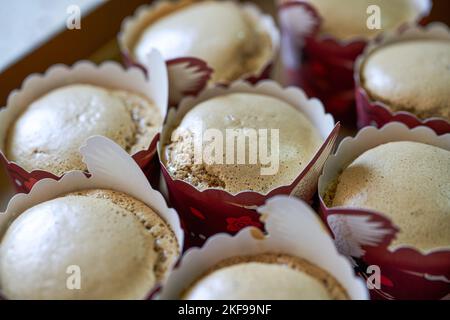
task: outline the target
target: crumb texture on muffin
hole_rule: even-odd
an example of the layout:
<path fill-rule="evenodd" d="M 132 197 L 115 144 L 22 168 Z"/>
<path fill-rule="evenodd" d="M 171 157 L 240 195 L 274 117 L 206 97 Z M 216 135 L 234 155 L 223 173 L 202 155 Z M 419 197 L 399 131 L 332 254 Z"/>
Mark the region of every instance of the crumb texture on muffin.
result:
<path fill-rule="evenodd" d="M 375 36 L 381 32 L 393 29 L 407 22 L 411 22 L 415 20 L 419 13 L 415 5 L 409 0 L 347 0 L 343 1 L 329 0 L 306 0 L 318 9 L 318 13 L 324 18 L 321 32 L 325 34 L 329 34 L 340 39 L 345 40 L 357 37 L 364 38 L 370 38 Z M 376 5 L 380 7 L 381 15 L 381 30 L 367 28 L 367 20 L 369 16 L 367 13 L 367 8 L 372 5 Z"/>
<path fill-rule="evenodd" d="M 161 281 L 169 266 L 169 261 L 173 263 L 179 253 L 175 237 L 170 229 L 154 211 L 140 202 L 122 193 L 105 190 L 87 190 L 66 195 L 37 205 L 20 214 L 12 223 L 2 238 L 0 254 L 0 290 L 8 299 L 141 299 L 146 297 L 157 282 Z M 80 277 L 80 289 L 71 289 L 67 285 L 74 266 L 78 268 Z"/>
<path fill-rule="evenodd" d="M 87 138 L 94 135 L 101 135 L 112 139 L 131 154 L 144 150 L 149 146 L 152 138 L 158 131 L 162 122 L 161 114 L 154 104 L 138 94 L 120 90 L 110 90 L 100 87 L 84 84 L 76 84 L 66 86 L 53 90 L 31 103 L 15 121 L 9 129 L 6 139 L 6 155 L 8 159 L 17 163 L 29 171 L 40 169 L 59 175 L 71 170 L 86 170 L 79 151 L 79 147 L 84 144 Z"/>
<path fill-rule="evenodd" d="M 390 218 L 400 231 L 390 245 L 390 249 L 405 245 L 424 250 L 429 250 L 439 248 L 449 248 L 450 241 L 450 152 L 446 150 L 433 146 L 415 142 L 400 141 L 384 144 L 365 152 L 352 162 L 340 175 L 337 182 L 332 203 L 332 207 L 343 207 L 360 208 L 374 210 L 383 214 Z"/>
<path fill-rule="evenodd" d="M 252 299 L 263 300 L 281 299 L 294 300 L 327 300 L 334 299 L 338 300 L 349 299 L 348 295 L 341 285 L 329 274 L 320 268 L 303 259 L 285 254 L 266 253 L 252 256 L 238 256 L 224 260 L 209 270 L 201 277 L 194 282 L 183 295 L 183 299 L 194 300 L 202 299 L 211 300 L 229 299 L 234 300 L 248 300 Z"/>
<path fill-rule="evenodd" d="M 264 193 L 274 188 L 292 183 L 313 157 L 320 147 L 323 141 L 317 130 L 303 114 L 290 105 L 278 99 L 266 95 L 245 93 L 234 93 L 213 98 L 197 105 L 186 114 L 177 128 L 172 132 L 171 139 L 165 147 L 164 160 L 169 171 L 173 177 L 183 180 L 202 190 L 209 188 L 220 188 L 234 194 L 247 190 Z M 245 164 L 238 164 L 237 158 L 238 149 L 238 139 L 234 139 L 235 144 L 227 143 L 227 131 L 234 130 L 243 130 L 237 135 L 245 138 L 248 129 L 256 130 L 267 129 L 267 140 L 262 134 L 257 144 L 250 144 L 248 138 L 245 142 Z M 206 151 L 210 145 L 209 139 L 202 139 L 205 132 L 210 129 L 219 130 L 223 138 L 223 157 L 221 162 L 209 158 Z M 261 168 L 268 168 L 270 164 L 264 164 L 259 157 L 256 162 L 250 163 L 250 152 L 256 148 L 266 147 L 268 154 L 274 153 L 273 162 L 278 163 L 278 167 L 274 174 L 262 175 Z M 278 148 L 272 142 L 272 128 L 279 131 Z M 195 150 L 203 150 L 203 161 L 197 162 L 195 156 Z M 227 155 L 233 152 L 235 156 L 234 161 L 227 161 Z"/>
<path fill-rule="evenodd" d="M 405 41 L 392 44 L 379 48 L 369 55 L 362 68 L 362 84 L 372 98 L 386 103 L 394 111 L 408 111 L 423 119 L 434 117 L 450 118 L 450 41 L 424 39 L 418 40 Z"/>
<path fill-rule="evenodd" d="M 157 48 L 162 54 L 165 59 L 171 59 L 183 57 L 196 57 L 206 61 L 214 70 L 212 82 L 224 81 L 228 82 L 237 79 L 245 74 L 258 71 L 271 57 L 272 48 L 270 37 L 265 30 L 260 30 L 257 23 L 237 4 L 233 2 L 207 1 L 201 1 L 192 3 L 160 18 L 152 23 L 144 30 L 134 46 L 134 56 L 142 63 L 146 63 L 148 54 L 152 48 Z"/>

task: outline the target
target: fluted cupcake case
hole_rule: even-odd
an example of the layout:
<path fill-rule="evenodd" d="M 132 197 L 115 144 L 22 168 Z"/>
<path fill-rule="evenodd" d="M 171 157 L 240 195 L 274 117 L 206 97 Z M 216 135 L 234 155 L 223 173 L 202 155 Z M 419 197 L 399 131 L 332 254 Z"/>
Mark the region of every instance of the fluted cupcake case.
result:
<path fill-rule="evenodd" d="M 446 119 L 437 117 L 425 119 L 420 119 L 415 115 L 406 111 L 402 111 L 394 112 L 387 103 L 374 100 L 371 98 L 361 82 L 360 77 L 364 62 L 370 55 L 374 51 L 384 46 L 399 42 L 421 39 L 437 39 L 450 41 L 450 30 L 445 24 L 439 23 L 433 23 L 425 27 L 415 25 L 410 25 L 395 31 L 384 34 L 379 40 L 370 42 L 361 56 L 357 59 L 354 76 L 355 80 L 355 92 L 357 108 L 358 126 L 359 128 L 369 125 L 373 125 L 380 127 L 390 122 L 401 122 L 411 128 L 419 126 L 426 126 L 432 129 L 439 134 L 443 134 L 450 133 L 450 121 Z"/>
<path fill-rule="evenodd" d="M 155 21 L 159 18 L 169 13 L 173 12 L 194 2 L 194 0 L 182 0 L 174 1 L 160 0 L 150 4 L 141 6 L 135 11 L 133 15 L 125 19 L 122 24 L 121 30 L 118 36 L 118 41 L 122 55 L 124 64 L 128 66 L 137 66 L 146 71 L 149 66 L 143 65 L 136 60 L 132 53 L 132 46 L 138 34 L 147 26 L 149 21 Z M 214 71 L 206 62 L 199 58 L 195 57 L 180 57 L 166 61 L 168 69 L 170 88 L 170 104 L 177 105 L 183 97 L 195 95 L 209 85 L 211 75 Z M 251 3 L 240 3 L 241 8 L 264 30 L 266 30 L 271 39 L 272 51 L 271 60 L 265 62 L 264 66 L 260 69 L 251 74 L 245 74 L 240 78 L 250 82 L 255 83 L 263 79 L 268 79 L 279 48 L 280 37 L 279 32 L 273 19 L 270 15 L 265 14 L 255 5 Z"/>
<path fill-rule="evenodd" d="M 355 138 L 347 138 L 343 140 L 335 154 L 331 156 L 325 165 L 323 173 L 319 180 L 319 191 L 321 211 L 323 219 L 333 233 L 335 242 L 340 252 L 345 255 L 353 258 L 360 270 L 363 277 L 369 277 L 371 272 L 366 273 L 368 265 L 379 265 L 381 272 L 381 288 L 370 291 L 373 298 L 382 299 L 442 299 L 450 293 L 450 247 L 422 252 L 414 248 L 405 246 L 389 249 L 390 244 L 400 230 L 390 219 L 381 213 L 367 210 L 360 210 L 352 208 L 328 208 L 323 200 L 323 196 L 331 183 L 349 163 L 366 151 L 382 144 L 394 141 L 414 141 L 436 146 L 450 151 L 450 134 L 439 136 L 429 128 L 423 126 L 411 129 L 400 123 L 391 123 L 380 129 L 369 127 L 361 130 Z"/>
<path fill-rule="evenodd" d="M 300 88 L 283 88 L 274 81 L 266 80 L 254 85 L 244 82 L 236 82 L 227 88 L 219 87 L 207 89 L 199 94 L 196 98 L 190 97 L 184 99 L 177 110 L 171 109 L 166 120 L 161 137 L 158 150 L 161 159 L 163 146 L 161 142 L 169 141 L 171 131 L 186 113 L 201 102 L 217 96 L 232 93 L 252 93 L 263 94 L 274 97 L 288 103 L 304 114 L 318 130 L 324 142 L 313 158 L 307 166 L 290 185 L 277 187 L 265 194 L 249 191 L 245 191 L 234 195 L 226 191 L 217 189 L 208 189 L 201 191 L 187 182 L 180 180 L 174 180 L 163 163 L 161 161 L 162 174 L 164 179 L 162 184 L 167 190 L 171 203 L 178 211 L 183 227 L 187 231 L 186 247 L 202 245 L 206 239 L 217 233 L 224 232 L 234 234 L 246 226 L 254 226 L 264 228 L 259 219 L 259 214 L 254 210 L 269 198 L 276 195 L 292 195 L 310 201 L 316 192 L 318 178 L 326 160 L 333 150 L 339 131 L 339 124 L 335 125 L 333 117 L 325 112 L 322 104 L 316 99 L 308 99 Z"/>
<path fill-rule="evenodd" d="M 6 107 L 0 110 L 0 159 L 4 164 L 18 192 L 28 193 L 37 181 L 46 178 L 59 178 L 51 173 L 40 170 L 29 172 L 17 164 L 7 159 L 4 153 L 7 133 L 10 126 L 26 107 L 36 99 L 56 88 L 77 83 L 97 85 L 108 88 L 126 90 L 140 94 L 152 101 L 160 112 L 163 120 L 167 112 L 168 100 L 168 86 L 166 66 L 159 52 L 153 50 L 148 57 L 151 70 L 148 79 L 139 68 L 133 68 L 126 70 L 117 63 L 113 62 L 107 62 L 97 65 L 87 61 L 80 61 L 72 66 L 60 65 L 51 66 L 44 74 L 32 74 L 26 78 L 19 89 L 14 91 L 9 95 Z M 154 161 L 157 143 L 159 136 L 148 137 L 148 149 L 137 153 L 132 156 L 142 169 L 154 175 Z"/>
<path fill-rule="evenodd" d="M 266 224 L 267 235 L 263 235 L 259 230 L 251 227 L 245 228 L 235 235 L 219 234 L 210 238 L 202 248 L 192 248 L 185 253 L 179 265 L 172 273 L 160 294 L 159 299 L 179 299 L 184 291 L 201 276 L 216 264 L 225 259 L 238 256 L 255 255 L 267 253 L 280 253 L 302 258 L 330 273 L 343 287 L 351 299 L 364 300 L 368 298 L 368 292 L 363 280 L 355 276 L 351 265 L 348 260 L 339 254 L 334 245 L 332 240 L 314 211 L 301 200 L 284 196 L 277 196 L 267 201 L 263 206 L 259 207 L 258 211 L 264 219 Z"/>
<path fill-rule="evenodd" d="M 83 172 L 77 171 L 69 172 L 59 179 L 46 178 L 36 183 L 28 194 L 17 194 L 10 201 L 5 212 L 0 214 L 0 238 L 6 231 L 9 224 L 19 215 L 26 210 L 42 202 L 50 200 L 71 192 L 90 189 L 105 189 L 122 192 L 143 202 L 151 208 L 169 225 L 176 236 L 181 254 L 184 241 L 184 233 L 181 227 L 179 218 L 175 210 L 168 207 L 164 198 L 160 193 L 152 188 L 143 172 L 132 158 L 117 144 L 105 137 L 97 136 L 88 139 L 86 145 L 81 148 L 83 159 L 92 175 L 88 178 Z M 161 282 L 155 288 L 149 288 L 148 298 L 153 298 L 156 292 L 160 289 Z"/>
<path fill-rule="evenodd" d="M 340 40 L 328 34 L 319 33 L 323 19 L 315 8 L 306 1 L 293 0 L 284 2 L 279 6 L 279 17 L 282 35 L 282 44 L 284 71 L 287 83 L 302 87 L 309 96 L 318 97 L 324 104 L 328 112 L 332 113 L 337 120 L 352 125 L 356 120 L 353 72 L 354 74 L 354 62 L 367 45 L 368 39 L 362 38 L 357 38 L 345 40 Z M 430 0 L 413 0 L 418 7 L 417 22 L 429 14 L 432 4 Z"/>

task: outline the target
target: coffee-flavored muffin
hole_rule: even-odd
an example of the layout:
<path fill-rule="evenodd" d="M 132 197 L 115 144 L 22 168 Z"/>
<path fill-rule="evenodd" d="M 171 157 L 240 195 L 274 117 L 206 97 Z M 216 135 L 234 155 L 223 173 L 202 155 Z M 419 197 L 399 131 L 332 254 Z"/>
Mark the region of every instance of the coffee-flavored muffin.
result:
<path fill-rule="evenodd" d="M 422 119 L 434 117 L 450 118 L 450 41 L 433 39 L 417 39 L 397 42 L 380 47 L 367 56 L 362 65 L 360 73 L 361 83 L 371 98 L 385 103 L 393 111 L 407 111 Z"/>
<path fill-rule="evenodd" d="M 380 145 L 363 153 L 346 168 L 327 192 L 325 199 L 329 207 L 340 207 L 373 210 L 387 216 L 400 230 L 390 245 L 390 249 L 400 246 L 409 246 L 425 251 L 438 248 L 448 248 L 450 241 L 450 152 L 441 148 L 417 142 L 400 141 Z"/>
<path fill-rule="evenodd" d="M 182 298 L 188 300 L 254 300 L 329 300 L 334 299 L 339 300 L 348 299 L 348 295 L 336 279 L 325 271 L 304 259 L 284 254 L 267 253 L 251 256 L 239 256 L 227 259 L 217 264 L 197 280 L 187 289 Z"/>
<path fill-rule="evenodd" d="M 261 193 L 266 193 L 275 188 L 291 184 L 312 159 L 324 141 L 315 127 L 302 113 L 289 104 L 277 98 L 262 94 L 248 93 L 232 93 L 215 97 L 200 103 L 185 114 L 178 127 L 173 130 L 169 141 L 165 141 L 165 146 L 163 151 L 164 163 L 169 172 L 174 178 L 186 181 L 201 190 L 212 188 L 218 188 L 233 194 L 248 190 Z M 223 146 L 223 157 L 213 158 L 217 154 L 213 153 L 212 158 L 205 157 L 207 149 L 212 146 L 206 136 L 211 133 L 219 133 L 222 138 Z M 267 146 L 268 155 L 272 154 L 273 163 L 264 163 L 258 156 L 252 164 L 250 155 Z M 245 139 L 245 159 L 240 158 L 242 165 L 237 157 L 239 139 Z M 234 149 L 228 140 L 231 131 L 236 132 Z M 203 150 L 203 158 L 201 162 L 196 161 L 196 150 Z M 258 141 L 248 142 L 252 132 L 258 137 Z M 275 170 L 262 175 L 262 170 L 271 167 Z M 259 135 L 260 130 L 266 130 L 268 136 Z M 228 158 L 233 151 L 235 155 L 230 163 Z"/>
<path fill-rule="evenodd" d="M 143 65 L 147 64 L 147 54 L 154 48 L 158 49 L 166 60 L 176 59 L 182 57 L 193 57 L 203 59 L 214 71 L 211 81 L 216 82 L 228 82 L 237 79 L 246 74 L 260 73 L 272 58 L 273 52 L 271 36 L 261 26 L 247 11 L 243 10 L 242 6 L 232 1 L 180 1 L 176 9 L 168 10 L 161 16 L 151 18 L 132 42 L 131 52 L 135 59 Z"/>
<path fill-rule="evenodd" d="M 10 225 L 1 239 L 0 254 L 0 290 L 7 299 L 142 299 L 147 297 L 156 284 L 165 279 L 179 253 L 176 236 L 167 223 L 152 209 L 143 203 L 123 193 L 107 190 L 93 189 L 73 193 L 33 206 L 19 215 Z"/>
<path fill-rule="evenodd" d="M 414 1 L 406 0 L 346 0 L 342 1 L 328 0 L 307 0 L 318 12 L 323 19 L 320 33 L 331 35 L 339 39 L 344 40 L 355 38 L 360 38 L 365 39 L 374 37 L 381 32 L 394 29 L 407 22 L 415 21 L 421 10 Z M 375 5 L 380 8 L 381 22 L 381 29 L 369 29 L 367 23 L 369 16 L 367 10 L 370 5 Z"/>
<path fill-rule="evenodd" d="M 5 154 L 8 159 L 17 163 L 29 172 L 36 169 L 44 170 L 59 175 L 71 170 L 86 170 L 78 150 L 91 135 L 102 135 L 113 140 L 131 154 L 147 149 L 162 124 L 162 117 L 159 110 L 151 101 L 136 93 L 120 90 L 114 90 L 86 84 L 73 84 L 52 90 L 29 105 L 11 125 L 8 131 L 5 143 L 6 147 Z"/>

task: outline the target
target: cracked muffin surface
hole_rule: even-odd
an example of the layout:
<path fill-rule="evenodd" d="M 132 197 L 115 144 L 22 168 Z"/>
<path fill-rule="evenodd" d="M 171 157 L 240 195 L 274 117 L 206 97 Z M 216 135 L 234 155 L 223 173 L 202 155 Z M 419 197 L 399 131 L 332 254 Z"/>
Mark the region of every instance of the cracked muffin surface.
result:
<path fill-rule="evenodd" d="M 29 171 L 38 169 L 47 171 L 59 176 L 70 170 L 86 170 L 85 165 L 82 161 L 79 149 L 91 135 L 102 135 L 114 141 L 131 154 L 147 149 L 153 137 L 159 131 L 162 121 L 162 117 L 159 110 L 152 102 L 140 95 L 128 91 L 111 89 L 85 84 L 74 84 L 54 89 L 28 105 L 12 124 L 8 131 L 5 143 L 6 155 L 9 160 L 17 163 Z"/>
<path fill-rule="evenodd" d="M 234 194 L 247 190 L 265 193 L 277 187 L 291 184 L 299 175 L 316 153 L 324 141 L 310 120 L 298 110 L 280 99 L 261 94 L 247 93 L 232 93 L 212 98 L 197 105 L 188 112 L 164 143 L 163 160 L 169 172 L 174 178 L 186 181 L 201 190 L 212 188 L 219 188 Z M 267 151 L 267 160 L 258 154 L 260 148 Z M 250 136 L 257 137 L 256 143 L 250 143 Z M 251 153 L 255 156 L 251 162 Z M 239 145 L 243 146 L 240 153 Z"/>

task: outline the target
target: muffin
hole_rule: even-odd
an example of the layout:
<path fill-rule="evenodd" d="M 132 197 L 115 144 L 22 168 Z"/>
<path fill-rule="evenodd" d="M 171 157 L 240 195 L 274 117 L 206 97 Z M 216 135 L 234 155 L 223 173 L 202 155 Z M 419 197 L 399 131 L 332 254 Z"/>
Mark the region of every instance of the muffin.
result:
<path fill-rule="evenodd" d="M 400 141 L 387 143 L 366 151 L 353 161 L 342 173 L 326 194 L 325 201 L 329 207 L 337 207 L 354 208 L 370 210 L 384 214 L 400 229 L 395 238 L 390 244 L 390 249 L 394 249 L 400 246 L 409 246 L 424 251 L 450 246 L 450 152 L 441 148 L 417 142 Z"/>
<path fill-rule="evenodd" d="M 179 253 L 176 237 L 171 229 L 159 215 L 143 203 L 123 193 L 107 190 L 93 189 L 68 194 L 58 198 L 38 204 L 21 213 L 10 225 L 3 236 L 0 248 L 0 290 L 7 299 L 141 299 L 147 297 L 156 284 L 164 279 Z M 73 266 L 79 268 L 80 282 L 79 289 L 69 289 L 71 271 Z"/>
<path fill-rule="evenodd" d="M 52 90 L 33 102 L 17 117 L 8 130 L 5 143 L 5 154 L 8 159 L 15 162 L 28 171 L 39 169 L 47 171 L 59 176 L 70 170 L 86 170 L 78 150 L 90 136 L 101 135 L 110 138 L 131 154 L 147 149 L 152 139 L 159 130 L 162 122 L 162 117 L 158 109 L 152 102 L 140 95 L 131 92 L 120 90 L 114 90 L 86 84 L 73 84 Z"/>
<path fill-rule="evenodd" d="M 148 20 L 131 42 L 131 53 L 140 64 L 146 65 L 148 53 L 154 48 L 158 49 L 166 60 L 170 60 L 182 57 L 193 57 L 203 59 L 214 71 L 211 81 L 216 82 L 230 82 L 246 74 L 260 73 L 272 58 L 273 52 L 271 37 L 249 12 L 243 10 L 242 6 L 232 1 L 179 1 L 158 15 L 150 15 Z"/>
<path fill-rule="evenodd" d="M 371 99 L 383 102 L 393 111 L 407 111 L 422 119 L 434 117 L 441 117 L 450 120 L 450 41 L 434 39 L 417 39 L 397 42 L 380 47 L 367 56 L 361 68 L 360 74 L 362 86 L 367 92 Z"/>
<path fill-rule="evenodd" d="M 407 22 L 415 21 L 421 10 L 414 1 L 406 0 L 347 0 L 343 1 L 327 0 L 307 0 L 318 12 L 323 19 L 323 23 L 320 32 L 334 37 L 341 40 L 347 40 L 353 38 L 371 38 L 384 31 L 394 29 Z M 381 30 L 372 30 L 367 27 L 367 21 L 369 17 L 367 10 L 370 5 L 376 5 L 380 7 L 381 21 Z"/>
<path fill-rule="evenodd" d="M 262 193 L 266 193 L 277 187 L 289 185 L 295 180 L 312 159 L 324 141 L 318 131 L 308 119 L 299 111 L 289 104 L 279 99 L 264 94 L 250 93 L 231 93 L 214 97 L 200 103 L 187 112 L 177 127 L 173 130 L 169 141 L 165 141 L 165 146 L 163 152 L 163 161 L 168 171 L 173 178 L 186 181 L 200 190 L 211 188 L 224 190 L 232 194 L 236 194 L 243 191 L 252 191 Z M 196 161 L 196 150 L 208 150 L 210 141 L 202 137 L 210 130 L 214 130 L 220 133 L 223 138 L 223 157 L 218 160 L 204 157 L 201 162 Z M 259 156 L 252 164 L 250 155 L 257 150 L 255 145 L 249 142 L 246 136 L 253 129 L 257 130 L 258 134 L 263 130 L 267 130 L 267 136 L 259 135 L 259 148 L 267 147 L 268 153 L 274 152 L 273 164 L 266 164 Z M 236 157 L 239 140 L 245 141 L 245 158 L 240 160 Z M 237 134 L 237 143 L 233 145 L 228 141 L 229 132 L 234 130 Z M 262 174 L 263 170 L 271 166 L 275 169 L 268 174 Z M 232 162 L 227 158 L 234 149 L 234 158 Z"/>
<path fill-rule="evenodd" d="M 281 254 L 267 253 L 251 256 L 238 256 L 224 260 L 212 268 L 189 287 L 183 295 L 182 299 L 191 300 L 282 300 L 343 300 L 349 298 L 347 293 L 335 278 L 320 268 L 303 259 L 289 255 Z"/>

